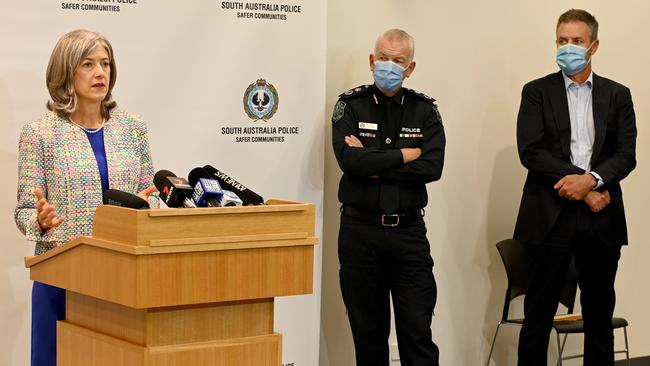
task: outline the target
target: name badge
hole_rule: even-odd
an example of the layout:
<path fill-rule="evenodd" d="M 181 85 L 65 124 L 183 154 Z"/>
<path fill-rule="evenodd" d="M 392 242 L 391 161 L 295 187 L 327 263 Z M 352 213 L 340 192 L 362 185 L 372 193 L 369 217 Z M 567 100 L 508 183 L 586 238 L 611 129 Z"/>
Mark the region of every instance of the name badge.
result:
<path fill-rule="evenodd" d="M 359 126 L 360 129 L 371 130 L 377 131 L 378 127 L 378 124 L 376 123 L 364 122 L 359 122 L 358 126 Z"/>

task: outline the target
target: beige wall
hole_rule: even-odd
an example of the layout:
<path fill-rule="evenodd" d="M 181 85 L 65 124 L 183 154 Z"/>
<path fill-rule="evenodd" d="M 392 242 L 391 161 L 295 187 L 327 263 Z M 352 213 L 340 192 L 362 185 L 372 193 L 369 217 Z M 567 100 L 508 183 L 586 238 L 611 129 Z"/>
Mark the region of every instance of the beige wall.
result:
<path fill-rule="evenodd" d="M 571 6 L 590 10 L 600 22 L 600 49 L 593 61 L 595 72 L 618 81 L 631 88 L 636 110 L 639 135 L 637 142 L 638 167 L 624 183 L 631 246 L 624 248 L 617 279 L 618 303 L 615 313 L 628 318 L 631 353 L 637 356 L 650 354 L 650 316 L 646 315 L 649 304 L 650 248 L 647 242 L 650 232 L 645 209 L 650 203 L 644 189 L 650 180 L 647 116 L 650 112 L 650 80 L 647 66 L 650 62 L 647 22 L 650 4 L 643 0 L 620 2 L 602 1 L 551 1 L 539 2 L 512 0 L 486 1 L 464 1 L 328 0 L 327 110 L 331 110 L 339 93 L 358 85 L 372 82 L 368 66 L 368 55 L 378 34 L 387 28 L 400 27 L 410 32 L 416 39 L 416 70 L 406 85 L 437 98 L 447 133 L 447 158 L 442 180 L 429 185 L 429 203 L 426 217 L 439 292 L 433 327 L 434 337 L 441 349 L 442 365 L 484 365 L 496 323 L 499 318 L 505 289 L 505 275 L 494 244 L 501 239 L 511 237 L 525 174 L 516 154 L 515 125 L 521 89 L 524 83 L 557 70 L 554 60 L 554 28 L 557 16 Z M 331 151 L 330 126 L 326 120 L 325 227 L 324 231 L 321 366 L 353 365 L 352 341 L 338 286 L 337 234 L 338 228 L 338 205 L 336 194 L 340 172 Z M 514 364 L 518 328 L 505 328 L 499 336 L 495 359 L 498 365 Z M 571 350 L 580 350 L 580 340 L 570 343 Z M 618 332 L 617 345 L 623 336 Z"/>

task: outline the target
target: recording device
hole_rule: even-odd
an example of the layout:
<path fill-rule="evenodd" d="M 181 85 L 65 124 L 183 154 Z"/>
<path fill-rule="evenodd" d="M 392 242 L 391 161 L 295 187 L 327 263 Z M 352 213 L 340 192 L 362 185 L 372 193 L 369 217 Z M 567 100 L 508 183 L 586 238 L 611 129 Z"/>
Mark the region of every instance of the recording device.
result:
<path fill-rule="evenodd" d="M 243 203 L 241 199 L 236 194 L 231 191 L 225 190 L 223 190 L 223 194 L 222 197 L 219 201 L 219 205 L 223 207 L 232 206 L 241 206 Z"/>
<path fill-rule="evenodd" d="M 220 206 L 220 200 L 224 194 L 218 181 L 212 178 L 210 174 L 205 169 L 200 167 L 196 167 L 190 171 L 188 178 L 190 185 L 194 188 L 193 199 L 197 206 L 202 207 L 216 207 Z"/>
<path fill-rule="evenodd" d="M 177 207 L 196 208 L 196 204 L 191 199 L 193 192 L 192 188 L 186 179 L 177 176 L 169 170 L 159 170 L 154 177 L 154 184 L 159 191 L 159 198 L 169 207 Z"/>
<path fill-rule="evenodd" d="M 114 189 L 107 189 L 103 194 L 103 203 L 105 204 L 129 208 L 136 209 L 150 209 L 148 202 L 136 195 L 126 192 Z"/>
<path fill-rule="evenodd" d="M 241 199 L 243 205 L 263 205 L 264 201 L 262 197 L 219 170 L 209 165 L 203 167 L 213 178 L 219 182 L 224 192 L 227 190 L 232 192 Z"/>

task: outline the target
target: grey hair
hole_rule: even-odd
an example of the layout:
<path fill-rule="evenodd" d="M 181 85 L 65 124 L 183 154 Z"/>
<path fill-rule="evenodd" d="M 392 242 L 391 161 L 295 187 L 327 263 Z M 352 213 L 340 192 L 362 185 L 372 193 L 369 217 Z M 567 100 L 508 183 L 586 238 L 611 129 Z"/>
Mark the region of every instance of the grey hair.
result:
<path fill-rule="evenodd" d="M 51 54 L 46 73 L 46 83 L 51 99 L 47 103 L 47 108 L 61 117 L 67 117 L 77 109 L 77 98 L 74 87 L 74 75 L 77 68 L 90 53 L 98 46 L 103 46 L 108 54 L 110 65 L 110 77 L 107 95 L 102 102 L 101 109 L 102 116 L 107 119 L 110 117 L 110 111 L 118 105 L 112 98 L 112 90 L 116 81 L 117 72 L 111 44 L 104 36 L 99 33 L 82 29 L 77 29 L 62 36 L 58 41 Z"/>
<path fill-rule="evenodd" d="M 375 43 L 374 54 L 376 55 L 378 50 L 378 46 L 381 41 L 385 39 L 391 40 L 404 41 L 408 41 L 409 51 L 408 63 L 410 63 L 414 58 L 415 51 L 414 38 L 409 34 L 406 31 L 396 28 L 388 30 L 378 37 Z"/>

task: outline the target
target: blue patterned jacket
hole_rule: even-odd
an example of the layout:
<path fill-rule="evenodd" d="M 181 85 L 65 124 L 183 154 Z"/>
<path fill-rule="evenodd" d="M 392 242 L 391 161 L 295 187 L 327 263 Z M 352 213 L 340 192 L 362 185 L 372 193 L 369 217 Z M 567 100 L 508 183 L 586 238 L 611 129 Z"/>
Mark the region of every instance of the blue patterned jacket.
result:
<path fill-rule="evenodd" d="M 22 131 L 19 143 L 19 154 L 17 204 L 15 211 L 15 221 L 20 231 L 30 240 L 36 242 L 35 254 L 40 254 L 79 236 L 91 235 L 93 218 L 96 207 L 102 203 L 102 190 L 99 172 L 94 154 L 85 132 L 67 120 L 50 112 L 42 118 L 26 125 Z M 109 177 L 109 187 L 135 194 L 151 185 L 153 180 L 153 169 L 145 123 L 141 117 L 114 109 L 104 127 L 104 138 Z M 34 190 L 39 186 L 49 201 L 55 205 L 57 213 L 65 218 L 64 222 L 58 227 L 42 232 L 36 220 L 35 199 Z"/>

